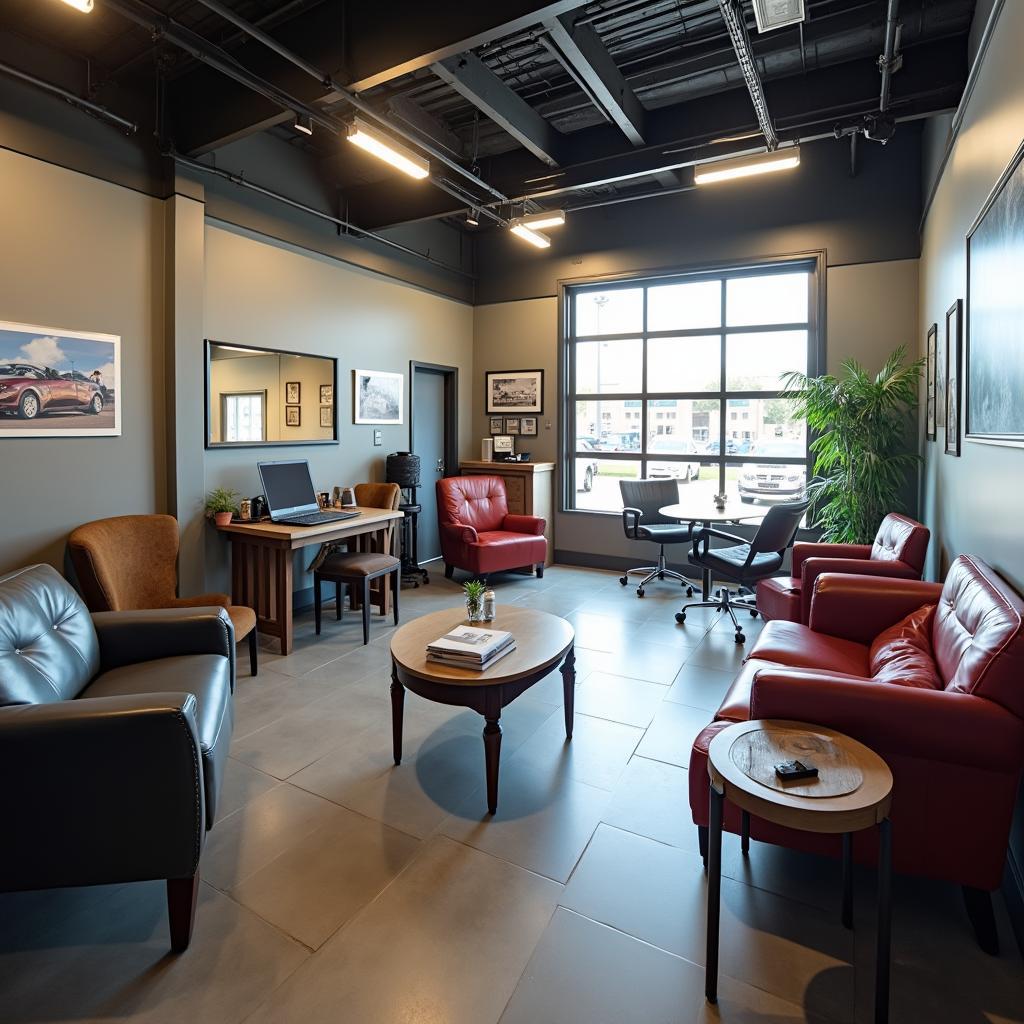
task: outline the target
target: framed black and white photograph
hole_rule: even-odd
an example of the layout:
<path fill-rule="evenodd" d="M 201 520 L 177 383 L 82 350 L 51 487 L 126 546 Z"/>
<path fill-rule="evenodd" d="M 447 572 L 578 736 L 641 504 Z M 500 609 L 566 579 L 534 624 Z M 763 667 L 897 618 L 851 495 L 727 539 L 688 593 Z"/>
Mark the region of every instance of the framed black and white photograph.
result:
<path fill-rule="evenodd" d="M 324 428 L 329 428 L 333 427 L 333 406 L 320 406 L 320 426 Z"/>
<path fill-rule="evenodd" d="M 960 411 L 962 331 L 962 300 L 957 299 L 946 313 L 945 336 L 945 376 L 946 380 L 945 453 L 959 457 L 961 453 Z"/>
<path fill-rule="evenodd" d="M 1024 264 L 1024 146 L 1023 142 L 990 194 L 967 236 L 967 269 L 964 437 L 975 442 L 1024 447 L 1024 302 L 1024 291 L 1021 287 L 1020 269 Z"/>
<path fill-rule="evenodd" d="M 520 417 L 504 417 L 505 429 L 505 434 L 512 435 L 518 435 L 520 432 Z"/>
<path fill-rule="evenodd" d="M 354 403 L 353 408 L 354 424 L 403 424 L 403 404 L 404 374 L 382 371 L 357 370 L 353 370 L 354 376 Z"/>
<path fill-rule="evenodd" d="M 285 405 L 301 405 L 301 382 L 286 382 L 285 387 Z"/>
<path fill-rule="evenodd" d="M 327 384 L 321 384 L 319 390 L 320 400 L 320 404 L 333 406 L 334 398 L 334 390 L 333 385 Z"/>
<path fill-rule="evenodd" d="M 543 413 L 543 383 L 544 371 L 540 369 L 527 370 L 489 371 L 485 373 L 486 400 L 486 413 L 491 414 L 519 415 Z"/>
<path fill-rule="evenodd" d="M 936 386 L 937 368 L 936 359 L 938 326 L 933 323 L 927 332 L 926 355 L 926 440 L 935 441 L 937 436 L 936 425 Z"/>
<path fill-rule="evenodd" d="M 0 321 L 0 437 L 80 437 L 121 435 L 121 349 L 120 336 Z"/>
<path fill-rule="evenodd" d="M 285 410 L 285 425 L 288 427 L 301 427 L 301 406 L 286 405 Z"/>
<path fill-rule="evenodd" d="M 489 432 L 492 436 L 504 433 L 504 417 L 498 416 L 489 417 Z"/>
<path fill-rule="evenodd" d="M 520 417 L 520 434 L 524 436 L 536 436 L 538 433 L 538 422 L 537 417 L 529 416 Z"/>
<path fill-rule="evenodd" d="M 494 437 L 494 453 L 512 454 L 514 450 L 513 437 L 506 435 L 500 435 Z"/>

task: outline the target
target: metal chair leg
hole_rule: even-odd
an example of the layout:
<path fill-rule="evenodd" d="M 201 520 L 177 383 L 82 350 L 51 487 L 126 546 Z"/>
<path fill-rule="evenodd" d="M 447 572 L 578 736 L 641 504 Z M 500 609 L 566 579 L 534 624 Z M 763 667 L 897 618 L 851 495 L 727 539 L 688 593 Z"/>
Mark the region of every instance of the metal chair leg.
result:
<path fill-rule="evenodd" d="M 321 580 L 318 574 L 314 574 L 314 604 L 315 626 L 315 632 L 318 637 L 321 633 L 322 606 L 321 587 Z"/>
<path fill-rule="evenodd" d="M 369 641 L 370 609 L 370 581 L 368 577 L 364 577 L 362 588 L 362 611 L 363 641 L 364 645 L 368 645 Z"/>

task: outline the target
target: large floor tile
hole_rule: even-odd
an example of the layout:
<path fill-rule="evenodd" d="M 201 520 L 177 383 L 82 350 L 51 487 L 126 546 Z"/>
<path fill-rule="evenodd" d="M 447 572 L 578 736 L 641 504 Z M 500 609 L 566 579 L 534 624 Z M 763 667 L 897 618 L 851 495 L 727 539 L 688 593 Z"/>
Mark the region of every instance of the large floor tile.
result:
<path fill-rule="evenodd" d="M 236 759 L 229 757 L 226 764 L 222 786 L 217 802 L 216 822 L 218 822 L 280 784 L 278 780 Z"/>
<path fill-rule="evenodd" d="M 717 711 L 736 675 L 735 670 L 720 670 L 687 661 L 680 669 L 666 697 L 667 700 L 704 710 L 712 713 Z"/>
<path fill-rule="evenodd" d="M 698 849 L 697 832 L 689 811 L 688 771 L 678 766 L 637 756 L 633 756 L 614 789 L 612 798 L 603 814 L 603 821 L 617 828 L 696 853 Z"/>
<path fill-rule="evenodd" d="M 337 1024 L 342 1021 L 376 1024 L 422 1021 L 449 1024 L 492 1024 L 497 1021 L 553 911 L 561 888 L 551 881 L 439 836 L 431 841 L 386 891 L 315 954 L 250 1018 L 248 1024 Z"/>
<path fill-rule="evenodd" d="M 581 607 L 562 616 L 573 626 L 576 646 L 595 651 L 608 652 L 620 650 L 627 645 L 635 625 L 617 616 L 609 614 L 598 614 L 586 611 Z"/>
<path fill-rule="evenodd" d="M 341 809 L 328 822 L 289 847 L 283 854 L 230 889 L 231 896 L 286 933 L 312 948 L 317 948 L 346 921 L 378 895 L 415 854 L 420 844 L 416 839 L 351 811 Z"/>
<path fill-rule="evenodd" d="M 641 756 L 677 765 L 681 767 L 688 767 L 693 740 L 709 724 L 710 718 L 706 711 L 664 700 L 636 751 Z"/>
<path fill-rule="evenodd" d="M 649 725 L 666 694 L 665 686 L 657 683 L 599 672 L 592 672 L 579 687 L 575 700 L 575 710 L 580 713 L 644 729 Z"/>
<path fill-rule="evenodd" d="M 731 1024 L 800 1024 L 808 1020 L 802 1008 L 722 975 L 719 981 L 719 1001 L 715 1008 L 706 1003 L 704 993 L 704 971 L 697 965 L 615 930 L 560 908 L 547 928 L 501 1019 L 501 1024 L 593 1024 L 598 1021 L 619 1024 L 695 1024 L 713 1021 L 727 1021 Z"/>

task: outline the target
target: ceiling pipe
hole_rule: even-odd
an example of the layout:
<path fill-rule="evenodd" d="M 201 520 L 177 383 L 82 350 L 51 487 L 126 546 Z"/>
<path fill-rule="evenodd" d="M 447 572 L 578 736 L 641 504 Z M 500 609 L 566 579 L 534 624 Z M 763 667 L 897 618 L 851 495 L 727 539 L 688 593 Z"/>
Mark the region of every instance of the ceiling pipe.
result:
<path fill-rule="evenodd" d="M 4 63 L 0 63 L 0 72 L 64 100 L 69 104 L 104 121 L 119 128 L 128 135 L 136 134 L 138 130 L 137 124 L 119 116 L 108 109 L 81 97 L 68 90 Z"/>
<path fill-rule="evenodd" d="M 899 0 L 889 0 L 887 13 L 884 51 L 878 62 L 881 73 L 881 83 L 879 109 L 884 115 L 890 105 L 891 75 L 898 70 L 902 64 L 902 56 L 898 53 L 901 30 L 901 26 L 898 20 Z"/>
<path fill-rule="evenodd" d="M 779 140 L 771 119 L 764 94 L 761 78 L 756 66 L 742 8 L 733 0 L 719 0 L 720 9 L 747 88 L 754 106 L 756 116 L 768 150 L 773 151 L 777 148 Z"/>
<path fill-rule="evenodd" d="M 435 147 L 418 136 L 386 120 L 377 110 L 354 93 L 335 82 L 332 77 L 314 66 L 251 23 L 242 18 L 217 0 L 198 0 L 202 5 L 213 11 L 245 33 L 300 69 L 358 110 L 422 150 L 430 156 L 473 183 L 499 201 L 507 201 L 508 197 Z"/>

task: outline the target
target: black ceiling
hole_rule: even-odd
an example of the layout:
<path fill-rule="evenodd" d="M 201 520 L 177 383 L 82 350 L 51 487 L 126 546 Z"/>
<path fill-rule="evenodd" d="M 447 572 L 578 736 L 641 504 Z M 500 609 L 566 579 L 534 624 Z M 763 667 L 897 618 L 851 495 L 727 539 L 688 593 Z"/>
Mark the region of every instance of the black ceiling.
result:
<path fill-rule="evenodd" d="M 352 221 L 369 227 L 455 213 L 468 205 L 531 197 L 542 206 L 548 192 L 562 203 L 610 193 L 686 186 L 678 166 L 757 141 L 758 122 L 717 0 L 489 1 L 485 3 L 366 0 L 225 0 L 221 3 L 369 104 L 392 130 L 412 133 L 491 188 L 432 158 L 432 183 L 408 183 L 318 125 L 311 139 L 294 131 L 288 103 L 312 107 L 340 125 L 353 111 L 347 100 L 197 0 L 95 0 L 94 12 L 84 16 L 57 0 L 3 0 L 0 27 L 88 63 L 89 97 L 118 111 L 130 98 L 161 95 L 163 145 L 206 159 L 232 141 L 266 131 L 297 147 L 342 191 Z M 771 118 L 784 141 L 824 135 L 879 109 L 879 55 L 884 49 L 888 0 L 808 0 L 805 23 L 758 35 L 749 0 L 741 3 Z M 903 0 L 898 5 L 902 66 L 893 77 L 891 114 L 899 121 L 955 107 L 967 77 L 967 39 L 975 0 Z M 271 88 L 271 97 L 225 75 L 196 56 L 198 44 Z"/>

